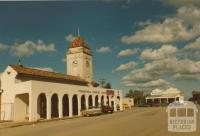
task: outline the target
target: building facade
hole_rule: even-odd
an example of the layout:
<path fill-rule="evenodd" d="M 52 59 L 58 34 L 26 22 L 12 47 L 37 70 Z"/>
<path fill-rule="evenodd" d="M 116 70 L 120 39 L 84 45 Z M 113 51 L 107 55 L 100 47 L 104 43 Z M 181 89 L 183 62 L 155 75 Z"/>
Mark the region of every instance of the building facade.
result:
<path fill-rule="evenodd" d="M 92 55 L 92 51 L 83 39 L 79 35 L 72 43 L 69 47 L 66 55 L 67 67 L 67 74 L 63 74 L 59 73 L 40 70 L 27 67 L 20 65 L 9 65 L 4 71 L 1 75 L 0 94 L 1 98 L 0 99 L 1 120 L 23 121 L 24 120 L 33 121 L 37 121 L 43 119 L 61 118 L 66 117 L 81 116 L 81 110 L 87 109 L 93 107 L 97 107 L 101 105 L 108 105 L 113 106 L 115 111 L 117 111 L 117 107 L 121 108 L 118 110 L 122 110 L 122 93 L 120 90 L 112 89 L 107 89 L 99 87 L 98 84 L 93 81 L 93 72 Z"/>
<path fill-rule="evenodd" d="M 167 104 L 177 101 L 184 101 L 184 97 L 181 91 L 175 88 L 169 88 L 165 90 L 162 90 L 158 89 L 152 90 L 152 91 L 149 97 L 148 95 L 145 99 L 146 99 L 146 103 L 152 103 L 163 104 Z"/>
<path fill-rule="evenodd" d="M 122 99 L 123 110 L 128 109 L 130 109 L 134 107 L 134 98 L 129 98 L 127 97 L 126 99 L 126 97 Z"/>

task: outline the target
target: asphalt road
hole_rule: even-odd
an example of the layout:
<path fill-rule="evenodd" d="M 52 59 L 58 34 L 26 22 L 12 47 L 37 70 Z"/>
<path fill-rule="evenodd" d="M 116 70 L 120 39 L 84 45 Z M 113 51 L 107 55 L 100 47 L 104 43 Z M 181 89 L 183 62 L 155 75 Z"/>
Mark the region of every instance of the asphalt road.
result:
<path fill-rule="evenodd" d="M 0 136 L 200 136 L 200 115 L 198 112 L 198 127 L 196 132 L 190 133 L 172 133 L 167 131 L 167 114 L 164 108 L 158 108 L 135 108 L 131 110 L 112 114 L 108 115 L 104 115 L 93 117 L 84 117 L 72 119 L 61 120 L 48 122 L 38 123 L 33 125 L 29 125 L 18 127 L 12 128 L 0 129 Z"/>

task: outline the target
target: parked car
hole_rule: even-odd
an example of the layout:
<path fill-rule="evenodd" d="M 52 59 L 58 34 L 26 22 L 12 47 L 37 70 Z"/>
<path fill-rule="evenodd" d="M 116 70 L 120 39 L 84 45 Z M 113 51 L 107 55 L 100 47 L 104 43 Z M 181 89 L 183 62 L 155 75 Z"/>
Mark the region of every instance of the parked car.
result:
<path fill-rule="evenodd" d="M 114 107 L 112 106 L 102 106 L 101 109 L 102 113 L 107 114 L 107 113 L 111 113 L 112 114 L 114 110 Z"/>
<path fill-rule="evenodd" d="M 81 111 L 82 115 L 82 116 L 86 116 L 87 117 L 92 116 L 101 115 L 102 113 L 102 112 L 101 108 L 89 108 L 91 109 L 86 109 Z"/>

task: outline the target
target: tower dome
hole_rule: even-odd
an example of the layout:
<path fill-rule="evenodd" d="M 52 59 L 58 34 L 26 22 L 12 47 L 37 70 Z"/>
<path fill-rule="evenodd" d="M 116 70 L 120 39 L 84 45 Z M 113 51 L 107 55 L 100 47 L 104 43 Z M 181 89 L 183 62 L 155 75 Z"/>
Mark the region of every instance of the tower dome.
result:
<path fill-rule="evenodd" d="M 90 48 L 86 42 L 81 36 L 78 36 L 74 39 L 76 40 L 73 40 L 71 44 L 68 48 L 70 48 L 83 47 L 89 49 L 90 49 Z"/>

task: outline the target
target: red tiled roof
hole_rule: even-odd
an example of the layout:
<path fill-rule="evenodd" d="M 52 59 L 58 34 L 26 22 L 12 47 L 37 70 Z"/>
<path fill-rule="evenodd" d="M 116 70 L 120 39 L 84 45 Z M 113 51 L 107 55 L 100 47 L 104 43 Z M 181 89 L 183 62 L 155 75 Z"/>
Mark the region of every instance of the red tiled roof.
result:
<path fill-rule="evenodd" d="M 73 48 L 80 47 L 84 47 L 88 49 L 90 49 L 90 48 L 83 38 L 79 36 L 75 38 L 75 39 L 68 48 Z"/>
<path fill-rule="evenodd" d="M 26 76 L 30 77 L 41 78 L 52 80 L 66 82 L 72 82 L 81 83 L 86 85 L 88 82 L 80 78 L 75 76 L 67 75 L 59 73 L 46 71 L 37 69 L 30 68 L 16 65 L 8 65 L 11 67 L 18 73 L 18 75 Z"/>

